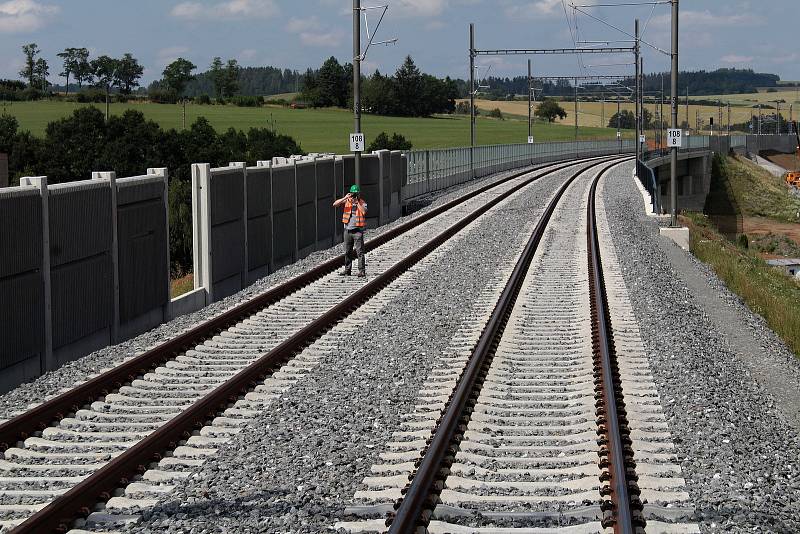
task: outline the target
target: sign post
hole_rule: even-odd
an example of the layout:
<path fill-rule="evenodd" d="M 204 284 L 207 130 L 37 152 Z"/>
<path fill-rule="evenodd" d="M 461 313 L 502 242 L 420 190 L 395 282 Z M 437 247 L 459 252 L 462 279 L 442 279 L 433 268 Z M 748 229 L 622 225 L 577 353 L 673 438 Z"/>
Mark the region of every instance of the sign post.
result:
<path fill-rule="evenodd" d="M 350 147 L 350 151 L 356 153 L 365 152 L 365 138 L 363 133 L 351 133 L 349 139 Z"/>
<path fill-rule="evenodd" d="M 683 148 L 683 133 L 681 129 L 677 129 L 669 128 L 667 131 L 667 146 L 670 148 Z"/>

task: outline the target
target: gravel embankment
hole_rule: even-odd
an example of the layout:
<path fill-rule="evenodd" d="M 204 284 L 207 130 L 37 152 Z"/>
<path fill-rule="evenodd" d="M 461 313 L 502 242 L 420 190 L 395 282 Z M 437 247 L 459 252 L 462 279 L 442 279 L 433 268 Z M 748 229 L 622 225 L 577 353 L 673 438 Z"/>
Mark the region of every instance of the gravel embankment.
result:
<path fill-rule="evenodd" d="M 128 528 L 134 532 L 272 532 L 315 533 L 328 531 L 353 501 L 353 495 L 399 425 L 399 415 L 412 412 L 420 387 L 439 353 L 445 349 L 461 322 L 471 314 L 472 301 L 503 262 L 517 253 L 525 238 L 520 231 L 539 211 L 561 181 L 552 176 L 531 187 L 516 200 L 482 218 L 451 250 L 416 268 L 416 278 L 411 290 L 404 291 L 386 305 L 362 330 L 358 339 L 333 339 L 335 356 L 328 357 L 266 410 L 264 414 L 205 463 L 188 481 L 177 488 L 162 504 L 145 513 L 144 521 Z"/>
<path fill-rule="evenodd" d="M 731 294 L 708 268 L 659 235 L 657 223 L 644 214 L 642 198 L 631 179 L 631 165 L 626 165 L 609 176 L 604 199 L 616 249 L 647 350 L 664 409 L 703 532 L 736 532 L 781 533 L 800 532 L 800 437 L 796 425 L 800 365 L 760 317 L 752 313 L 736 295 Z"/>
<path fill-rule="evenodd" d="M 124 359 L 166 341 L 208 319 L 326 261 L 340 253 L 340 246 L 317 252 L 262 279 L 238 293 L 195 312 L 175 319 L 141 335 L 116 345 L 104 348 L 63 366 L 0 396 L 0 419 L 5 419 L 33 404 L 38 404 L 55 395 L 62 389 L 86 380 L 87 375 L 95 374 L 104 369 L 117 365 Z M 397 220 L 367 233 L 367 239 L 375 236 L 477 188 L 504 178 L 518 171 L 505 172 L 433 195 L 431 204 L 409 216 Z"/>

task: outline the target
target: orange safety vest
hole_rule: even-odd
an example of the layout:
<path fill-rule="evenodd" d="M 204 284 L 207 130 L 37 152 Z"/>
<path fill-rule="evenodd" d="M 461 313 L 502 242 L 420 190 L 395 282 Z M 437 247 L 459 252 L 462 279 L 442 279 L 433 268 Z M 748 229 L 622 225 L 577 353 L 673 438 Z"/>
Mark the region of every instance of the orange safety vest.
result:
<path fill-rule="evenodd" d="M 345 204 L 342 219 L 342 223 L 346 225 L 349 221 L 351 216 L 352 208 L 352 202 L 349 198 Z M 363 214 L 361 210 L 357 209 L 356 212 L 356 222 L 355 224 L 357 228 L 362 228 L 366 226 L 366 222 Z"/>

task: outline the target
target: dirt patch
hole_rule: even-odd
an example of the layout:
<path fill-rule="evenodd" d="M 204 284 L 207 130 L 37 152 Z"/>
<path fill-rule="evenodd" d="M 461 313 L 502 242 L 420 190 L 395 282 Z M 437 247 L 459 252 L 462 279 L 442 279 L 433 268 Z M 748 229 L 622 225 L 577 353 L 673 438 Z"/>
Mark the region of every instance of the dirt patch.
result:
<path fill-rule="evenodd" d="M 759 217 L 743 217 L 743 232 L 748 236 L 751 249 L 758 252 L 765 259 L 771 259 L 779 257 L 800 257 L 800 224 L 785 223 Z"/>
<path fill-rule="evenodd" d="M 760 155 L 769 161 L 787 170 L 800 170 L 800 161 L 797 156 L 793 154 L 772 153 L 765 151 Z"/>

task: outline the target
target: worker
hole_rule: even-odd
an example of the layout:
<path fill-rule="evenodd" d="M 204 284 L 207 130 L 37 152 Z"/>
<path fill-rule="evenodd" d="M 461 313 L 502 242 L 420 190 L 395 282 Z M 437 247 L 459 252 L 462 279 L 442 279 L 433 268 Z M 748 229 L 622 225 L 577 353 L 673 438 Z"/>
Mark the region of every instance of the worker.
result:
<path fill-rule="evenodd" d="M 353 185 L 347 195 L 334 201 L 333 206 L 337 207 L 344 204 L 342 220 L 344 227 L 345 268 L 339 275 L 348 276 L 352 275 L 353 248 L 358 256 L 358 277 L 365 277 L 364 238 L 364 233 L 366 226 L 367 204 L 360 195 L 360 189 L 359 185 Z"/>

